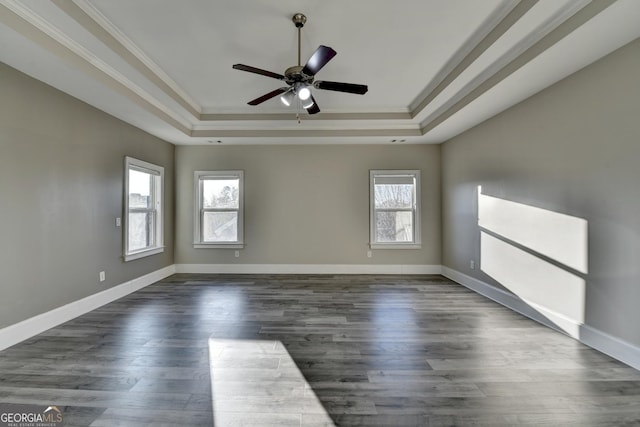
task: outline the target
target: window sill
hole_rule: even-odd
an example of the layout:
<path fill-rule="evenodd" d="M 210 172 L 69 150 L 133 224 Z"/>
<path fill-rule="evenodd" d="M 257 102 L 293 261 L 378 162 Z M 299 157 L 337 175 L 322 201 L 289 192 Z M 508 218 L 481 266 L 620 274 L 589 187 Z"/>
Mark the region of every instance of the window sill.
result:
<path fill-rule="evenodd" d="M 157 254 L 164 252 L 164 246 L 156 247 L 130 253 L 123 256 L 124 261 L 126 262 Z"/>
<path fill-rule="evenodd" d="M 404 244 L 400 243 L 374 243 L 370 244 L 370 249 L 420 249 L 422 248 L 421 244 L 411 243 Z"/>
<path fill-rule="evenodd" d="M 245 244 L 241 243 L 234 242 L 232 243 L 194 243 L 193 246 L 196 249 L 243 249 Z"/>

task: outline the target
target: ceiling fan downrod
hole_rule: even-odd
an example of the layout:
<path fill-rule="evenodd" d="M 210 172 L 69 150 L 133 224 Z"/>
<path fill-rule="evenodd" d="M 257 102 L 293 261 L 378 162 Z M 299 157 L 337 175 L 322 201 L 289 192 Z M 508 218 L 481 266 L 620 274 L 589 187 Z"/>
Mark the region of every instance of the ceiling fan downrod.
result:
<path fill-rule="evenodd" d="M 298 30 L 298 60 L 297 62 L 298 66 L 301 66 L 301 30 L 305 23 L 306 23 L 307 19 L 305 15 L 301 13 L 297 13 L 293 15 L 292 20 Z"/>

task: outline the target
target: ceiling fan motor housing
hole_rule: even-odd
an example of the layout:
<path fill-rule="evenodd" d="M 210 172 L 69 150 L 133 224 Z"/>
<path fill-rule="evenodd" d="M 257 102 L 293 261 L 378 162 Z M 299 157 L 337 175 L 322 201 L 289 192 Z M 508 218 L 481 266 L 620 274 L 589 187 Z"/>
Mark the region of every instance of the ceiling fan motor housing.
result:
<path fill-rule="evenodd" d="M 293 66 L 286 69 L 284 73 L 285 78 L 285 82 L 290 85 L 294 85 L 296 83 L 303 83 L 312 84 L 315 76 L 309 76 L 302 72 L 304 66 Z"/>

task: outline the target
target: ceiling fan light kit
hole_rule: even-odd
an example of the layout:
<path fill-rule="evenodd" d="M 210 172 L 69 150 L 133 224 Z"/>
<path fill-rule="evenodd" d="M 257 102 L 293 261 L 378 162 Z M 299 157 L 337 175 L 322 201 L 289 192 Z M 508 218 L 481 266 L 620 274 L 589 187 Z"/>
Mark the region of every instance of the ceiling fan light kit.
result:
<path fill-rule="evenodd" d="M 367 85 L 338 82 L 324 81 L 314 81 L 315 75 L 336 55 L 336 51 L 329 47 L 320 45 L 312 55 L 304 66 L 301 65 L 301 30 L 307 20 L 306 16 L 301 13 L 295 13 L 291 19 L 298 30 L 298 65 L 287 68 L 283 75 L 243 64 L 234 64 L 233 69 L 254 73 L 284 81 L 290 87 L 282 87 L 248 102 L 249 105 L 258 105 L 279 95 L 281 102 L 288 107 L 296 101 L 297 106 L 305 109 L 308 114 L 316 114 L 321 111 L 313 96 L 312 89 L 326 90 L 363 95 L 368 91 Z"/>
<path fill-rule="evenodd" d="M 290 106 L 294 100 L 295 96 L 296 96 L 292 89 L 289 89 L 284 93 L 280 96 L 281 102 L 286 106 Z"/>
<path fill-rule="evenodd" d="M 301 85 L 297 91 L 298 96 L 300 99 L 304 101 L 310 98 L 311 94 L 311 92 L 309 88 L 305 85 Z"/>

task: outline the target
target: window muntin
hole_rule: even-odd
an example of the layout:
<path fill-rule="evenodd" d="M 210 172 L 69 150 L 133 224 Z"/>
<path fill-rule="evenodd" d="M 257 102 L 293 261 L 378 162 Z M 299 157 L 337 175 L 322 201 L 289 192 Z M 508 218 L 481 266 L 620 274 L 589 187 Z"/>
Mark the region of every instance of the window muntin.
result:
<path fill-rule="evenodd" d="M 129 157 L 125 157 L 125 204 L 124 227 L 124 259 L 127 261 L 163 252 L 163 240 L 162 225 L 163 219 L 162 204 L 164 169 L 163 167 Z"/>
<path fill-rule="evenodd" d="M 420 171 L 416 170 L 372 170 L 370 174 L 370 244 L 371 248 L 402 249 L 412 249 L 421 247 L 420 236 Z"/>
<path fill-rule="evenodd" d="M 194 247 L 199 248 L 217 247 L 238 248 L 243 246 L 243 171 L 196 171 L 195 176 L 195 192 L 196 196 L 194 238 Z"/>

